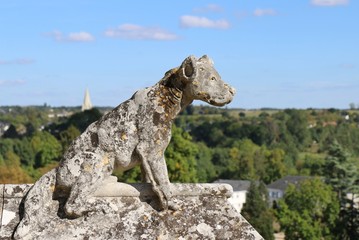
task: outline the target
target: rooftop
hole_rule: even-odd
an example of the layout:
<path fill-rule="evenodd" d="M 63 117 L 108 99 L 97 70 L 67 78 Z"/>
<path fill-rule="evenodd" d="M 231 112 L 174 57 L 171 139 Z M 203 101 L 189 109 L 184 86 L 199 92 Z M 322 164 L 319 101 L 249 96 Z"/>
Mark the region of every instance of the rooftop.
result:
<path fill-rule="evenodd" d="M 233 191 L 247 191 L 249 189 L 250 185 L 251 182 L 248 180 L 231 180 L 223 179 L 219 179 L 213 182 L 216 183 L 223 183 L 231 185 L 233 189 Z"/>
<path fill-rule="evenodd" d="M 267 188 L 274 189 L 278 189 L 284 191 L 285 191 L 289 184 L 299 185 L 298 184 L 302 181 L 310 178 L 312 177 L 306 176 L 287 176 L 280 179 L 279 179 L 268 185 L 267 184 Z"/>

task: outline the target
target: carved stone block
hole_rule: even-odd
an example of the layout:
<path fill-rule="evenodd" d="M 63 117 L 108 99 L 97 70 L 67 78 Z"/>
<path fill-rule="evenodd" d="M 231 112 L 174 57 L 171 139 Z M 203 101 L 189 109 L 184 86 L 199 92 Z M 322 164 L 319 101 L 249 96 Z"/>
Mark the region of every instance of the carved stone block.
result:
<path fill-rule="evenodd" d="M 3 204 L 3 197 L 4 185 L 2 184 L 0 184 L 0 237 L 1 235 L 2 224 L 2 220 Z"/>
<path fill-rule="evenodd" d="M 1 210 L 1 220 L 0 239 L 4 239 L 8 238 L 10 239 L 13 233 L 14 229 L 20 221 L 19 212 L 19 207 L 21 202 L 23 198 L 30 188 L 32 186 L 29 184 L 22 184 L 18 185 L 14 184 L 6 184 L 1 186 L 0 190 L 1 192 L 0 208 Z"/>
<path fill-rule="evenodd" d="M 68 219 L 61 216 L 63 205 L 62 200 L 51 200 L 51 205 L 38 216 L 38 228 L 31 231 L 22 240 L 73 239 L 158 239 L 164 240 L 181 239 L 235 239 L 252 240 L 263 239 L 256 231 L 234 208 L 227 200 L 232 194 L 232 189 L 230 185 L 222 184 L 172 184 L 171 188 L 174 194 L 176 203 L 180 208 L 176 211 L 169 210 L 159 211 L 160 203 L 150 184 L 131 184 L 117 183 L 115 176 L 105 181 L 103 185 L 89 201 L 98 211 L 90 212 L 81 217 L 74 219 Z M 5 185 L 6 199 L 5 207 L 7 216 L 0 234 L 0 239 L 10 239 L 19 219 L 19 205 L 22 197 L 31 185 Z"/>

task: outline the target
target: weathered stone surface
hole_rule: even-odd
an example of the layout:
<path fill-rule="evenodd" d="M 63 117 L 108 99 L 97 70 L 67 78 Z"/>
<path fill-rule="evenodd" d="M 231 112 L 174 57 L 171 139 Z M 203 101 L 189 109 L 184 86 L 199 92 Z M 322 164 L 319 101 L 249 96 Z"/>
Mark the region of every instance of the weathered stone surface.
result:
<path fill-rule="evenodd" d="M 155 194 L 151 188 L 151 184 L 147 183 L 137 183 L 129 184 L 117 182 L 117 177 L 111 175 L 103 184 L 94 194 L 95 197 L 138 197 L 142 196 L 155 197 Z M 178 184 L 174 183 L 169 186 L 170 190 L 174 196 L 200 196 L 198 195 L 207 196 L 224 196 L 228 198 L 233 195 L 233 190 L 231 186 L 227 184 Z"/>
<path fill-rule="evenodd" d="M 103 192 L 96 197 L 92 197 L 89 201 L 98 207 L 98 211 L 90 212 L 81 217 L 74 219 L 65 218 L 61 213 L 63 205 L 62 200 L 52 200 L 50 206 L 46 212 L 40 212 L 36 217 L 39 221 L 36 228 L 21 239 L 62 239 L 145 239 L 246 239 L 263 239 L 233 207 L 227 199 L 231 194 L 232 190 L 229 185 L 221 184 L 173 184 L 171 187 L 174 193 L 180 194 L 175 196 L 176 202 L 180 208 L 176 211 L 169 210 L 157 211 L 161 204 L 149 184 L 129 184 L 117 183 L 122 188 L 131 190 L 126 192 L 117 192 L 116 194 Z M 16 224 L 5 225 L 8 231 L 0 233 L 0 239 L 10 239 Z M 114 178 L 107 181 L 101 188 L 103 189 L 115 187 Z M 182 195 L 182 193 L 192 189 L 191 194 Z M 22 187 L 24 194 L 28 187 Z M 12 208 L 16 211 L 19 207 Z M 17 202 L 20 198 L 14 198 Z M 15 218 L 18 219 L 18 211 Z"/>
<path fill-rule="evenodd" d="M 29 190 L 31 188 L 32 184 L 5 184 L 4 187 L 4 192 L 3 194 L 4 198 L 23 198 Z"/>
<path fill-rule="evenodd" d="M 159 82 L 151 87 L 138 91 L 130 98 L 89 126 L 69 147 L 65 153 L 58 167 L 49 175 L 45 176 L 35 184 L 29 197 L 25 201 L 35 202 L 39 205 L 47 206 L 47 201 L 58 196 L 66 196 L 64 211 L 67 217 L 74 218 L 79 217 L 90 210 L 87 201 L 98 190 L 100 185 L 111 175 L 115 167 L 125 170 L 140 164 L 143 181 L 151 184 L 152 189 L 159 199 L 161 208 L 165 210 L 169 208 L 174 210 L 178 207 L 174 203 L 173 194 L 171 190 L 164 153 L 170 141 L 172 122 L 180 111 L 195 100 L 201 100 L 213 105 L 222 106 L 232 101 L 235 90 L 223 81 L 213 65 L 213 61 L 205 55 L 198 59 L 193 56 L 187 57 L 180 66 L 169 70 Z M 38 210 L 25 203 L 25 215 L 33 215 L 33 210 Z M 55 180 L 52 174 L 56 175 Z"/>
<path fill-rule="evenodd" d="M 0 218 L 1 220 L 0 239 L 4 239 L 8 238 L 10 239 L 13 233 L 15 228 L 20 220 L 19 213 L 19 209 L 20 203 L 25 195 L 28 191 L 31 185 L 27 184 L 22 184 L 18 185 L 12 184 L 2 185 L 1 193 L 2 196 L 0 201 L 2 210 L 2 213 Z"/>
<path fill-rule="evenodd" d="M 179 112 L 194 100 L 201 100 L 213 105 L 222 106 L 232 101 L 235 90 L 227 84 L 222 81 L 220 76 L 214 68 L 212 60 L 205 55 L 198 59 L 193 56 L 186 58 L 179 67 L 169 70 L 159 82 L 151 87 L 138 91 L 130 98 L 89 126 L 83 134 L 73 142 L 65 154 L 56 172 L 55 188 L 69 192 L 64 209 L 67 216 L 78 217 L 88 211 L 86 202 L 104 180 L 111 175 L 115 165 L 119 168 L 128 169 L 140 164 L 144 182 L 151 183 L 153 190 L 159 198 L 163 209 L 171 208 L 177 209 L 172 200 L 172 193 L 169 187 L 169 181 L 164 153 L 171 139 L 171 130 L 172 122 Z"/>
<path fill-rule="evenodd" d="M 201 100 L 215 106 L 222 106 L 232 101 L 235 90 L 223 81 L 214 67 L 211 59 L 205 55 L 198 59 L 193 56 L 186 58 L 179 67 L 169 70 L 159 82 L 151 87 L 138 91 L 130 98 L 92 124 L 69 146 L 58 167 L 45 174 L 34 185 L 24 199 L 20 216 L 21 220 L 14 234 L 15 239 L 72 239 L 77 238 L 112 239 L 145 239 L 149 238 L 166 239 L 181 238 L 188 239 L 212 239 L 220 237 L 238 239 L 250 232 L 244 222 L 225 200 L 232 192 L 225 186 L 193 185 L 172 185 L 169 180 L 164 153 L 171 139 L 172 122 L 179 112 L 195 100 Z M 115 178 L 109 177 L 116 166 L 124 171 L 140 164 L 143 181 L 150 184 L 129 186 L 117 184 Z M 10 192 L 16 195 L 16 188 Z"/>
<path fill-rule="evenodd" d="M 2 225 L 2 220 L 3 204 L 3 197 L 4 185 L 2 184 L 0 184 L 0 233 L 1 233 Z M 1 237 L 1 234 L 0 235 Z"/>

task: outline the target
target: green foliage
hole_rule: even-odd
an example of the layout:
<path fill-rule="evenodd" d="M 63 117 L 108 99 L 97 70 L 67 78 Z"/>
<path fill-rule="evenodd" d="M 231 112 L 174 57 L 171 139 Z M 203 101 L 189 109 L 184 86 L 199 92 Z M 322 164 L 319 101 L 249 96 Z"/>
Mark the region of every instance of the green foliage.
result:
<path fill-rule="evenodd" d="M 77 113 L 73 114 L 68 120 L 66 124 L 68 126 L 74 125 L 81 133 L 85 131 L 88 126 L 92 123 L 98 120 L 102 115 L 98 109 L 96 108 L 92 108 L 92 109 Z"/>
<path fill-rule="evenodd" d="M 172 138 L 170 143 L 165 152 L 165 157 L 167 165 L 168 173 L 171 182 L 198 182 L 197 173 L 197 163 L 196 159 L 198 159 L 201 167 L 205 164 L 208 159 L 204 159 L 199 153 L 199 149 L 196 145 L 192 144 L 191 137 L 188 133 L 177 127 L 173 124 L 172 133 Z M 114 175 L 118 177 L 120 181 L 131 182 L 139 182 L 141 179 L 141 171 L 140 167 L 137 167 L 124 172 L 119 171 L 115 171 Z M 215 171 L 208 166 L 205 166 L 201 171 L 202 180 L 208 177 L 212 177 L 213 171 Z M 202 149 L 206 151 L 205 146 L 202 145 Z"/>
<path fill-rule="evenodd" d="M 229 165 L 231 160 L 229 156 L 229 149 L 227 148 L 214 148 L 212 152 L 212 158 L 211 160 L 214 166 L 216 173 L 217 176 L 219 176 L 219 178 L 230 179 L 228 173 L 229 169 L 228 168 Z"/>
<path fill-rule="evenodd" d="M 79 130 L 81 133 L 85 131 L 88 126 L 92 123 L 98 120 L 102 115 L 100 111 L 96 108 L 91 108 L 93 109 L 82 111 L 84 112 L 79 112 L 75 113 L 68 118 L 65 122 L 56 123 L 52 123 L 52 124 L 46 127 L 46 131 L 47 131 L 54 135 L 56 138 L 61 139 L 60 133 L 67 130 L 72 126 Z"/>
<path fill-rule="evenodd" d="M 287 189 L 283 199 L 279 201 L 279 206 L 277 210 L 277 217 L 280 223 L 282 229 L 285 233 L 286 239 L 310 239 L 314 240 L 329 239 L 334 239 L 332 233 L 335 226 L 339 211 L 339 204 L 334 193 L 331 188 L 318 178 L 314 178 L 303 181 L 297 189 L 294 185 L 290 185 Z"/>
<path fill-rule="evenodd" d="M 142 180 L 141 177 L 141 170 L 140 166 L 136 166 L 136 167 L 124 172 L 120 170 L 116 169 L 114 170 L 113 175 L 117 177 L 119 182 L 134 183 L 139 182 Z"/>
<path fill-rule="evenodd" d="M 165 153 L 169 177 L 172 182 L 196 182 L 198 181 L 196 169 L 196 157 L 198 153 L 198 148 L 196 145 L 192 144 L 191 137 L 188 133 L 177 127 L 173 124 L 172 131 L 172 138 L 170 143 Z"/>
<path fill-rule="evenodd" d="M 4 137 L 7 138 L 18 138 L 19 136 L 19 135 L 16 130 L 16 127 L 14 125 L 10 125 L 9 129 L 4 133 Z"/>
<path fill-rule="evenodd" d="M 342 146 L 346 146 L 346 148 L 354 150 L 353 151 L 353 153 L 355 153 L 359 154 L 359 129 L 357 125 L 358 124 L 341 123 L 336 129 L 336 134 L 335 132 L 336 138 L 335 138 Z"/>
<path fill-rule="evenodd" d="M 6 152 L 4 156 L 3 155 L 4 160 L 2 164 L 0 164 L 0 183 L 9 184 L 25 183 L 29 183 L 32 182 L 32 178 L 25 173 L 22 169 L 20 165 L 20 159 L 14 152 L 10 151 L 9 151 L 7 152 Z"/>
<path fill-rule="evenodd" d="M 306 206 L 304 198 L 293 204 L 294 200 L 284 200 L 279 211 L 289 213 L 282 218 L 283 226 L 296 234 L 292 238 L 315 239 L 320 235 L 324 239 L 330 238 L 327 232 L 332 231 L 333 238 L 344 239 L 358 239 L 359 219 L 358 208 L 354 207 L 353 193 L 358 194 L 359 182 L 357 174 L 359 166 L 359 111 L 354 109 L 344 111 L 336 109 L 320 110 L 312 109 L 304 110 L 288 109 L 284 110 L 266 109 L 255 110 L 227 109 L 190 105 L 175 121 L 176 125 L 173 129 L 173 138 L 165 154 L 167 159 L 169 175 L 173 182 L 211 182 L 219 178 L 226 179 L 241 179 L 260 180 L 267 184 L 287 175 L 295 175 L 324 176 L 337 194 L 341 212 L 337 213 L 336 229 L 332 229 L 332 220 L 336 208 L 332 208 L 333 216 L 326 212 L 327 220 L 310 209 L 298 209 L 293 205 Z M 10 128 L 0 139 L 0 182 L 18 183 L 34 181 L 46 171 L 56 166 L 56 162 L 74 139 L 102 115 L 98 109 L 76 113 L 69 117 L 55 117 L 58 113 L 78 112 L 79 108 L 50 108 L 46 106 L 25 108 L 19 107 L 0 107 L 0 121 L 11 124 Z M 114 173 L 121 181 L 138 183 L 141 179 L 140 166 L 128 171 Z M 308 195 L 312 199 L 318 199 L 328 205 L 327 198 Z M 293 194 L 293 199 L 301 195 Z M 299 236 L 298 228 L 302 229 Z M 291 203 L 294 208 L 288 207 Z M 291 220 L 293 225 L 288 225 Z M 318 187 L 314 184 L 313 189 Z"/>
<path fill-rule="evenodd" d="M 0 154 L 0 166 L 5 165 L 5 162 L 3 157 L 1 153 Z"/>
<path fill-rule="evenodd" d="M 30 137 L 26 137 L 21 140 L 14 141 L 14 146 L 13 148 L 15 153 L 20 157 L 21 161 L 21 163 L 25 166 L 31 166 L 31 167 L 35 165 L 35 161 L 36 151 L 33 147 L 31 142 L 31 138 Z"/>
<path fill-rule="evenodd" d="M 265 146 L 260 147 L 248 139 L 238 141 L 234 142 L 232 146 L 229 150 L 229 161 L 222 160 L 225 167 L 225 169 L 221 174 L 221 178 L 234 179 L 262 180 L 266 183 L 269 183 L 282 177 L 286 172 L 286 168 L 284 161 L 285 152 L 281 149 L 276 148 L 272 150 L 267 149 Z M 222 155 L 222 158 L 226 158 L 226 155 Z M 215 166 L 216 162 L 214 162 Z"/>
<path fill-rule="evenodd" d="M 308 142 L 310 137 L 309 133 L 308 126 L 309 125 L 307 119 L 306 112 L 304 111 L 292 109 L 286 109 L 284 112 L 289 115 L 288 119 L 286 122 L 286 126 L 289 132 L 294 139 L 294 140 L 296 144 L 299 149 L 302 149 L 308 145 Z"/>
<path fill-rule="evenodd" d="M 261 158 L 255 157 L 260 148 L 249 139 L 246 139 L 241 141 L 237 141 L 234 145 L 230 150 L 229 155 L 230 153 L 229 171 L 228 170 L 229 176 L 237 176 L 241 179 L 256 179 L 256 170 L 255 168 L 256 160 L 259 161 L 264 160 Z"/>
<path fill-rule="evenodd" d="M 7 138 L 1 139 L 0 137 L 0 153 L 3 157 L 4 156 L 9 152 L 12 152 L 13 150 L 14 144 L 14 140 L 10 139 L 5 139 Z"/>
<path fill-rule="evenodd" d="M 216 180 L 217 176 L 215 167 L 211 160 L 212 158 L 212 152 L 204 143 L 200 142 L 199 144 L 198 142 L 198 151 L 196 157 L 197 162 L 196 167 L 197 176 L 198 182 L 202 182 L 204 183 L 211 182 L 215 180 Z"/>
<path fill-rule="evenodd" d="M 35 158 L 35 162 L 34 167 L 37 168 L 45 166 L 45 165 L 50 163 L 53 161 L 59 160 L 60 157 L 62 152 L 62 148 L 60 144 L 56 138 L 49 133 L 44 131 L 42 132 L 36 132 L 34 136 L 31 139 L 31 145 L 33 149 L 34 152 L 36 153 Z"/>
<path fill-rule="evenodd" d="M 325 161 L 324 157 L 322 155 L 306 153 L 304 157 L 303 167 L 302 172 L 305 172 L 306 169 L 308 174 L 305 175 L 316 176 L 322 176 L 323 174 L 323 168 Z"/>
<path fill-rule="evenodd" d="M 359 211 L 355 202 L 355 196 L 359 196 L 359 174 L 357 169 L 353 162 L 351 161 L 349 153 L 342 148 L 335 140 L 329 150 L 328 156 L 324 168 L 324 173 L 327 181 L 333 188 L 337 194 L 340 205 L 340 212 L 336 230 L 337 236 L 341 239 L 359 239 Z"/>
<path fill-rule="evenodd" d="M 276 180 L 281 178 L 286 175 L 285 174 L 287 170 L 285 165 L 284 162 L 284 158 L 285 154 L 284 150 L 277 148 L 274 149 L 270 151 L 268 150 L 265 151 L 265 165 L 264 169 L 265 169 L 264 173 L 262 175 L 262 181 L 263 181 L 268 184 L 275 181 Z"/>
<path fill-rule="evenodd" d="M 70 125 L 65 131 L 60 132 L 60 142 L 62 146 L 63 152 L 65 152 L 73 140 L 77 138 L 81 133 L 74 125 Z"/>
<path fill-rule="evenodd" d="M 8 113 L 4 114 L 0 114 L 0 121 L 7 122 L 8 122 L 14 125 L 15 129 L 19 126 L 22 125 L 31 125 L 32 129 L 37 129 L 42 125 L 47 123 L 48 121 L 47 113 L 42 108 L 32 107 L 18 107 L 14 106 L 14 107 L 3 108 L 3 111 Z"/>
<path fill-rule="evenodd" d="M 268 204 L 268 194 L 267 190 L 265 186 L 262 182 L 258 183 L 252 181 L 246 197 L 246 202 L 243 207 L 241 213 L 262 236 L 265 240 L 274 240 L 273 231 L 273 218 L 272 214 L 269 209 Z"/>

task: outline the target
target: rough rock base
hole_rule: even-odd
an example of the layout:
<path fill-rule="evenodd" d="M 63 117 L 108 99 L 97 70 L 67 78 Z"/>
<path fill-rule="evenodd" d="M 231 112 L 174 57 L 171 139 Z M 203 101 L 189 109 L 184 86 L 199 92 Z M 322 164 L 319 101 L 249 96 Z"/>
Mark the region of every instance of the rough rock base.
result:
<path fill-rule="evenodd" d="M 25 239 L 133 239 L 241 239 L 263 239 L 255 230 L 230 204 L 226 199 L 231 193 L 230 186 L 221 184 L 173 184 L 173 191 L 176 196 L 175 201 L 181 209 L 174 211 L 170 210 L 164 211 L 157 211 L 159 203 L 148 184 L 123 184 L 111 182 L 99 192 L 90 200 L 94 206 L 98 206 L 99 211 L 89 213 L 82 217 L 75 219 L 68 219 L 61 216 L 62 200 L 53 200 L 53 212 L 47 212 L 46 216 L 41 216 L 38 228 L 33 230 Z M 0 185 L 2 192 L 12 192 L 14 196 L 16 190 L 16 196 L 12 201 L 10 195 L 1 196 L 0 204 L 3 202 L 3 208 L 0 207 L 2 222 L 0 232 L 0 239 L 11 239 L 11 235 L 19 220 L 19 207 L 22 188 L 25 194 L 29 190 L 29 185 Z M 117 188 L 125 191 L 118 192 L 114 191 L 108 192 L 109 186 L 113 190 Z"/>

